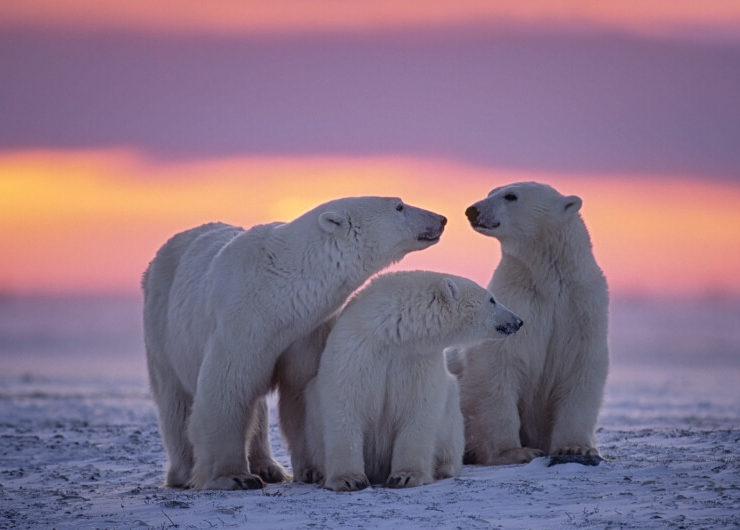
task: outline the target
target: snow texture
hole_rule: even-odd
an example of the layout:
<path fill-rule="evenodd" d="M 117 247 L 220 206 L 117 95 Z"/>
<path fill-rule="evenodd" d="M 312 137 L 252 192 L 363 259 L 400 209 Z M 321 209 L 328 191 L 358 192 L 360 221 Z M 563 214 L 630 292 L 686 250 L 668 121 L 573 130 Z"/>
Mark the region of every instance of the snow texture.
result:
<path fill-rule="evenodd" d="M 160 488 L 165 467 L 165 456 L 158 432 L 154 406 L 143 378 L 90 381 L 32 376 L 3 378 L 0 393 L 0 528 L 119 528 L 142 527 L 169 528 L 254 527 L 265 528 L 395 528 L 402 527 L 481 528 L 684 528 L 739 527 L 740 519 L 740 461 L 737 456 L 740 438 L 738 370 L 716 370 L 708 379 L 695 369 L 617 369 L 609 377 L 606 400 L 599 422 L 598 438 L 605 461 L 596 467 L 570 463 L 549 467 L 547 458 L 539 458 L 528 464 L 498 467 L 464 466 L 461 476 L 404 491 L 378 487 L 352 493 L 337 493 L 307 484 L 279 484 L 253 491 L 193 491 Z M 271 399 L 271 439 L 278 460 L 287 467 L 290 461 L 277 429 L 275 399 Z"/>

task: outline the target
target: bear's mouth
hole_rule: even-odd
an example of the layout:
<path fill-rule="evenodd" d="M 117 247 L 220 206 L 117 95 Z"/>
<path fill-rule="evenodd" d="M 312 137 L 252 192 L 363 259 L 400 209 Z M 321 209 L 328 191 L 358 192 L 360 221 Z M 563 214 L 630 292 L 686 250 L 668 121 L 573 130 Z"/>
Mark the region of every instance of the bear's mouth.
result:
<path fill-rule="evenodd" d="M 434 243 L 439 241 L 442 234 L 444 230 L 429 230 L 422 233 L 417 236 L 417 240 L 423 242 Z"/>
<path fill-rule="evenodd" d="M 418 241 L 431 242 L 436 242 L 440 240 L 441 234 L 434 235 L 429 233 L 420 234 L 417 238 Z"/>
<path fill-rule="evenodd" d="M 496 331 L 505 336 L 511 335 L 515 333 L 519 330 L 520 326 L 513 324 L 504 324 L 506 325 L 496 326 Z"/>
<path fill-rule="evenodd" d="M 471 225 L 474 229 L 479 230 L 491 230 L 499 227 L 501 223 L 497 221 L 489 225 L 484 224 L 477 221 L 473 222 L 471 220 Z"/>

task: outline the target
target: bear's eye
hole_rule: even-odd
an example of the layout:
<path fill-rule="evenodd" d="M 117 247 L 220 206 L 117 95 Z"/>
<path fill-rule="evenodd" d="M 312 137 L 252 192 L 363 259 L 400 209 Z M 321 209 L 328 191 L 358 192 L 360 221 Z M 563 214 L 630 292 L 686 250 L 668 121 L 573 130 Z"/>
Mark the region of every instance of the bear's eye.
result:
<path fill-rule="evenodd" d="M 507 193 L 504 197 L 505 200 L 511 202 L 515 201 L 519 198 L 513 193 Z"/>
<path fill-rule="evenodd" d="M 490 297 L 489 300 L 490 303 L 494 305 L 496 305 L 496 303 L 494 297 Z"/>
<path fill-rule="evenodd" d="M 400 203 L 396 206 L 395 210 L 400 212 L 403 211 L 404 207 L 405 206 L 401 203 Z"/>

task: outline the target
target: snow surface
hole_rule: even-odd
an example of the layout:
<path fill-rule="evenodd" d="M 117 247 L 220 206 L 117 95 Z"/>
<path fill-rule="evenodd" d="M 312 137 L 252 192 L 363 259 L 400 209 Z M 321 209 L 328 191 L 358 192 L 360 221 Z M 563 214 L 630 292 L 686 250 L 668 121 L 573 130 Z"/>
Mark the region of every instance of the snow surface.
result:
<path fill-rule="evenodd" d="M 739 528 L 740 518 L 740 300 L 708 299 L 704 301 L 618 301 L 610 307 L 610 344 L 612 363 L 598 436 L 606 462 L 594 467 L 570 464 L 547 467 L 544 457 L 526 465 L 499 467 L 465 466 L 460 477 L 409 490 L 375 488 L 355 493 L 336 493 L 307 484 L 278 484 L 259 491 L 207 492 L 160 489 L 166 461 L 157 428 L 156 414 L 146 383 L 140 300 L 62 299 L 0 299 L 0 528 L 203 528 L 226 527 L 273 528 L 431 528 Z M 287 467 L 289 459 L 276 426 L 273 398 L 271 438 L 276 457 Z"/>
<path fill-rule="evenodd" d="M 160 489 L 166 459 L 157 429 L 156 414 L 144 379 L 75 380 L 67 378 L 5 377 L 0 392 L 0 527 L 109 528 L 151 527 L 160 528 L 248 527 L 253 528 L 396 528 L 401 527 L 500 528 L 681 528 L 740 527 L 740 462 L 737 455 L 740 439 L 738 371 L 720 370 L 708 375 L 690 369 L 658 370 L 631 369 L 611 374 L 598 434 L 603 455 L 609 460 L 596 467 L 568 464 L 549 467 L 544 457 L 525 465 L 496 467 L 465 466 L 461 476 L 423 487 L 401 490 L 378 487 L 354 493 L 336 493 L 311 485 L 297 483 L 270 485 L 263 490 L 225 492 Z M 272 443 L 277 459 L 287 466 L 290 462 L 275 423 L 275 402 L 272 398 Z"/>

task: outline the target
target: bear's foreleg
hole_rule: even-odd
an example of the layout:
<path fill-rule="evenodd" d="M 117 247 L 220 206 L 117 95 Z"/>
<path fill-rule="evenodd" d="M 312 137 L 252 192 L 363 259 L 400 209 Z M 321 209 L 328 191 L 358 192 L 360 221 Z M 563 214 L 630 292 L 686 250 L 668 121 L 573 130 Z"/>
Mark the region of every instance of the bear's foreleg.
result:
<path fill-rule="evenodd" d="M 188 425 L 188 435 L 194 450 L 194 464 L 191 486 L 197 489 L 218 489 L 225 490 L 262 488 L 264 484 L 261 478 L 251 472 L 246 453 L 247 436 L 253 421 L 257 419 L 257 402 L 269 389 L 270 373 L 260 374 L 258 363 L 254 361 L 249 368 L 242 366 L 239 361 L 248 358 L 255 361 L 254 357 L 248 356 L 228 355 L 223 347 L 219 347 L 214 341 L 207 352 L 200 370 L 192 411 Z"/>
<path fill-rule="evenodd" d="M 430 417 L 429 411 L 417 411 L 416 417 L 410 418 L 404 427 L 400 429 L 395 438 L 392 451 L 391 470 L 386 483 L 389 487 L 400 488 L 420 486 L 433 482 L 434 453 L 435 445 L 434 435 L 437 425 L 433 422 L 427 421 Z M 438 420 L 439 414 L 431 415 L 431 419 Z"/>
<path fill-rule="evenodd" d="M 325 479 L 322 485 L 335 491 L 350 491 L 361 490 L 371 485 L 365 471 L 364 450 L 364 434 L 361 423 L 363 419 L 359 409 L 352 404 L 356 401 L 362 403 L 362 392 L 349 401 L 338 388 L 324 387 L 319 389 L 319 405 L 323 420 L 323 459 Z M 343 381 L 330 381 L 330 385 L 341 385 Z"/>
<path fill-rule="evenodd" d="M 561 382 L 557 398 L 553 404 L 553 428 L 550 440 L 549 455 L 600 455 L 597 446 L 595 432 L 599 411 L 602 403 L 607 369 L 607 362 L 602 362 L 600 367 L 596 362 L 589 370 L 575 376 L 571 373 L 566 381 Z"/>
<path fill-rule="evenodd" d="M 324 451 L 325 473 L 324 487 L 336 491 L 354 491 L 363 489 L 370 486 L 365 470 L 363 451 L 364 447 L 364 437 L 358 421 L 345 422 L 340 426 L 336 424 L 332 425 L 332 420 L 327 418 L 327 427 L 324 431 Z"/>

